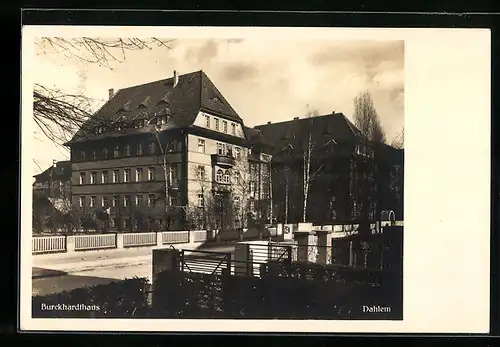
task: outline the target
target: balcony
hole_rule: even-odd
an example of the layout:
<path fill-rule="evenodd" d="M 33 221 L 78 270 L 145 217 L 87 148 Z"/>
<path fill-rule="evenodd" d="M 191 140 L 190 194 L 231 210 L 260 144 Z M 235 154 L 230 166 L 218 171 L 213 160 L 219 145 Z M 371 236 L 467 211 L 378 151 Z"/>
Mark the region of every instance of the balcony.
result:
<path fill-rule="evenodd" d="M 215 165 L 223 167 L 231 167 L 235 164 L 235 160 L 232 156 L 219 154 L 212 154 L 211 157 L 212 161 L 212 165 Z"/>
<path fill-rule="evenodd" d="M 180 188 L 180 180 L 178 179 L 172 179 L 170 182 L 169 189 L 172 190 L 179 190 Z"/>

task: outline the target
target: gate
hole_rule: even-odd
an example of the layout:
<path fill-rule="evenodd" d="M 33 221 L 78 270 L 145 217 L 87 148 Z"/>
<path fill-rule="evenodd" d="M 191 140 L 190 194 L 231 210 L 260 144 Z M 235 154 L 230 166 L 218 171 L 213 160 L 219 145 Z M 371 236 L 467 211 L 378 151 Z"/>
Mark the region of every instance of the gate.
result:
<path fill-rule="evenodd" d="M 216 252 L 210 251 L 203 251 L 199 250 L 193 251 L 180 250 L 180 258 L 179 264 L 181 272 L 191 272 L 215 275 L 226 274 L 231 274 L 232 270 L 232 265 L 231 261 L 232 257 L 231 253 Z"/>

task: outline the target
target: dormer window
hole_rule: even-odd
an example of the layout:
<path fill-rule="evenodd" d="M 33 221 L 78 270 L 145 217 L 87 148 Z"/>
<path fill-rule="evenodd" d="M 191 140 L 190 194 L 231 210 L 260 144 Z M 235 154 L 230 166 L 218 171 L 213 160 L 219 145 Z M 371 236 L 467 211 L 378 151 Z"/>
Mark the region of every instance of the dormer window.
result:
<path fill-rule="evenodd" d="M 167 115 L 161 115 L 159 116 L 158 116 L 157 120 L 157 124 L 159 125 L 163 125 L 167 123 L 168 117 Z"/>

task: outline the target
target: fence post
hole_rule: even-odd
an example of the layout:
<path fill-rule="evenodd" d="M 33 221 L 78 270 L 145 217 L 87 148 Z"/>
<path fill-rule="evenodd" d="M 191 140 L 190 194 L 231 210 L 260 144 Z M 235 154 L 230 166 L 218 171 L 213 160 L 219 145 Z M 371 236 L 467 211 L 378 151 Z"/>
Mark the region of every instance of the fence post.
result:
<path fill-rule="evenodd" d="M 116 237 L 116 248 L 124 248 L 124 234 L 120 233 L 115 233 Z"/>
<path fill-rule="evenodd" d="M 74 252 L 75 250 L 75 242 L 76 236 L 74 235 L 69 235 L 71 236 L 66 236 L 66 252 Z"/>
<path fill-rule="evenodd" d="M 162 235 L 163 235 L 161 231 L 160 232 L 156 232 L 156 246 L 162 246 L 163 242 Z"/>

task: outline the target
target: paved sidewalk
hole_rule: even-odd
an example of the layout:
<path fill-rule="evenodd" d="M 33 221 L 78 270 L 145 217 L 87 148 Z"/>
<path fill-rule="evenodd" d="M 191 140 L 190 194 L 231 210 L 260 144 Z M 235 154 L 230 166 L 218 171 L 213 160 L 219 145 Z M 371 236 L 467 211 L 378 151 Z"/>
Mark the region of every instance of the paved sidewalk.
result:
<path fill-rule="evenodd" d="M 151 266 L 152 256 L 153 249 L 163 248 L 161 249 L 171 248 L 170 244 L 159 247 L 142 247 L 123 249 L 113 249 L 93 251 L 78 252 L 43 255 L 37 255 L 32 257 L 32 278 L 41 278 L 59 276 L 63 276 L 68 274 L 94 271 L 98 269 L 129 267 L 147 266 Z M 235 242 L 231 243 L 215 243 L 211 244 L 191 243 L 171 245 L 178 249 L 189 250 L 201 249 L 212 250 L 220 252 L 233 252 Z"/>

